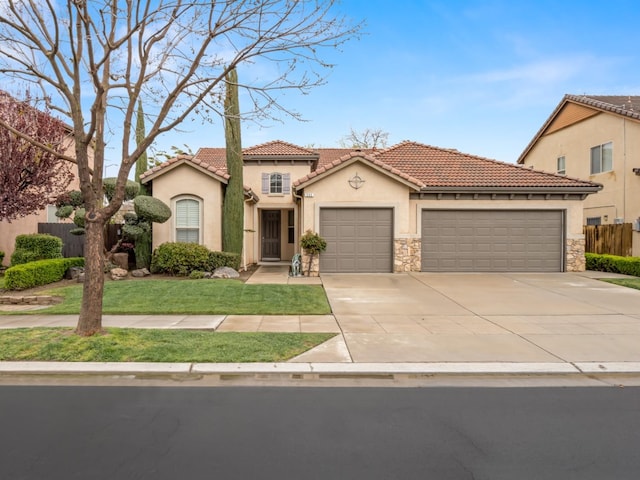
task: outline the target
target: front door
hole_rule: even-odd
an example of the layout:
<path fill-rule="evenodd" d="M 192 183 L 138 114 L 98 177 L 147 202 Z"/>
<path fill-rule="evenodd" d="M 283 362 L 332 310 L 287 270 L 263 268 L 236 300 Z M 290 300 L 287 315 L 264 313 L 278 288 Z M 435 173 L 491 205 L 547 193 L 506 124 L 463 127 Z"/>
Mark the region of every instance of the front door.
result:
<path fill-rule="evenodd" d="M 278 261 L 281 257 L 281 212 L 278 210 L 262 210 L 262 260 Z"/>

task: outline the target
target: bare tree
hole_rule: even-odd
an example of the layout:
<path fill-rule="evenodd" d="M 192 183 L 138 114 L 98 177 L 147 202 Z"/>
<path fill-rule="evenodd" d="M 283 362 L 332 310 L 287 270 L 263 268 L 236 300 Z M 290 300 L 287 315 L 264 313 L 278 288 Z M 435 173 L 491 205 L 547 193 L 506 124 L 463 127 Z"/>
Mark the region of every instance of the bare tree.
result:
<path fill-rule="evenodd" d="M 342 138 L 339 143 L 344 148 L 352 148 L 356 149 L 371 148 L 386 148 L 389 134 L 381 129 L 366 129 L 361 131 L 357 131 L 351 128 L 350 133 Z"/>
<path fill-rule="evenodd" d="M 248 79 L 241 87 L 252 102 L 244 115 L 260 119 L 276 118 L 284 114 L 299 115 L 280 103 L 279 92 L 286 90 L 305 91 L 324 82 L 328 65 L 322 58 L 324 50 L 338 46 L 358 33 L 360 28 L 334 13 L 334 0 L 229 0 L 213 2 L 206 0 L 4 0 L 0 6 L 0 76 L 38 84 L 51 99 L 51 107 L 67 117 L 73 131 L 75 154 L 66 158 L 77 163 L 77 172 L 86 209 L 85 280 L 80 315 L 76 331 L 83 336 L 101 331 L 104 278 L 102 257 L 103 227 L 122 204 L 126 180 L 134 163 L 159 135 L 174 130 L 184 121 L 199 116 L 210 121 L 223 115 L 224 77 L 235 67 L 246 72 L 242 77 Z M 118 146 L 119 167 L 115 194 L 108 204 L 103 204 L 102 174 L 107 146 Z M 148 130 L 140 141 L 132 142 L 137 100 L 144 102 Z"/>

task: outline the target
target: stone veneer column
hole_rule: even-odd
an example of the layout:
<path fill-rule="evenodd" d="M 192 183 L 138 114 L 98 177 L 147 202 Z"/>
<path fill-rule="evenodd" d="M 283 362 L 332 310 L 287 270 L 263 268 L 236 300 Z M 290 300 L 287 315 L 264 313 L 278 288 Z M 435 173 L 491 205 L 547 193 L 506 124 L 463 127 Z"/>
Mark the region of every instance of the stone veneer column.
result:
<path fill-rule="evenodd" d="M 411 238 L 399 238 L 394 240 L 394 273 L 400 273 L 421 270 L 421 239 Z"/>
<path fill-rule="evenodd" d="M 313 262 L 312 260 L 311 269 L 309 273 L 309 263 L 311 255 L 305 252 L 303 252 L 301 256 L 301 272 L 304 276 L 317 277 L 319 276 L 319 254 L 314 255 Z"/>
<path fill-rule="evenodd" d="M 583 238 L 566 239 L 566 255 L 565 253 L 566 269 L 567 272 L 578 272 L 585 271 L 586 267 L 585 252 L 585 239 Z"/>

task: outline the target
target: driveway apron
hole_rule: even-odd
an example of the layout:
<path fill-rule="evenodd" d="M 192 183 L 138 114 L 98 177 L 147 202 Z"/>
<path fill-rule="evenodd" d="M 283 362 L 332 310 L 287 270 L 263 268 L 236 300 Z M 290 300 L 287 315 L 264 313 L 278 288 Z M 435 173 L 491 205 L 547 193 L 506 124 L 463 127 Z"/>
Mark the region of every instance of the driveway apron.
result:
<path fill-rule="evenodd" d="M 413 273 L 409 274 L 322 274 L 322 280 L 334 314 L 340 326 L 351 360 L 355 362 L 581 362 L 587 361 L 640 362 L 640 291 L 608 284 L 580 274 L 566 273 L 538 274 L 512 274 Z M 305 358 L 313 362 L 312 351 Z"/>

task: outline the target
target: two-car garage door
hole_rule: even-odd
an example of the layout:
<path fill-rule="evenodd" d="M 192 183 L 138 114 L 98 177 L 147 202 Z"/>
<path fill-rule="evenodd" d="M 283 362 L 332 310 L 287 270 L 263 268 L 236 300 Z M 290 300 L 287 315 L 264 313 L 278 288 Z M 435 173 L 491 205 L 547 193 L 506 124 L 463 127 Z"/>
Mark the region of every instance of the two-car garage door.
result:
<path fill-rule="evenodd" d="M 564 215 L 562 211 L 542 210 L 423 210 L 422 215 L 422 270 L 434 272 L 503 272 L 508 271 L 531 272 L 558 272 L 563 270 L 564 246 Z"/>

